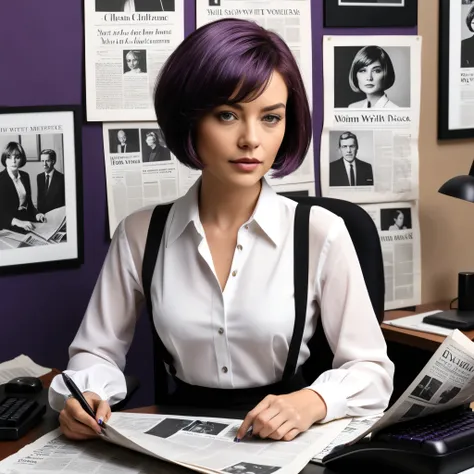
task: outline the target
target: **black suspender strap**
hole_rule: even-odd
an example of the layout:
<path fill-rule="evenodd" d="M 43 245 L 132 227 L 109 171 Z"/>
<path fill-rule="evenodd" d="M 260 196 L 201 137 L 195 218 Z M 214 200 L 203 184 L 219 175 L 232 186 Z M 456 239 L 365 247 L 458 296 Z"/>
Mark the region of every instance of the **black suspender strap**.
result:
<path fill-rule="evenodd" d="M 169 365 L 171 373 L 175 374 L 175 370 L 172 364 L 173 360 L 160 338 L 156 330 L 153 319 L 153 312 L 151 294 L 151 284 L 157 260 L 158 254 L 163 237 L 164 230 L 168 215 L 173 204 L 157 205 L 153 211 L 149 226 L 144 253 L 142 268 L 142 283 L 149 317 L 151 322 L 154 341 L 155 369 L 155 380 L 157 380 L 156 371 L 161 361 L 165 362 Z"/>
<path fill-rule="evenodd" d="M 298 204 L 295 211 L 294 230 L 294 288 L 295 314 L 294 329 L 289 349 L 287 361 L 284 370 L 282 380 L 287 380 L 294 376 L 300 350 L 305 324 L 308 288 L 309 254 L 309 221 L 311 206 L 307 205 Z"/>

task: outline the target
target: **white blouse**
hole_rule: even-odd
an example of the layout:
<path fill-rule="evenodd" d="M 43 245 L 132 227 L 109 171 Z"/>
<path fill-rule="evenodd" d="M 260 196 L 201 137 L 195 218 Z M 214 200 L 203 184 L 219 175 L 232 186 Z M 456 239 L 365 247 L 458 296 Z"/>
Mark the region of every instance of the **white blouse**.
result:
<path fill-rule="evenodd" d="M 21 180 L 21 176 L 19 172 L 16 178 L 14 175 L 9 171 L 11 170 L 7 170 L 8 173 L 13 182 L 14 185 L 18 196 L 19 202 L 18 210 L 25 209 L 26 209 L 27 192 Z"/>
<path fill-rule="evenodd" d="M 164 344 L 174 359 L 177 377 L 190 384 L 218 388 L 247 388 L 271 384 L 281 379 L 286 361 L 294 325 L 293 250 L 293 226 L 296 202 L 277 194 L 265 181 L 252 217 L 239 230 L 230 274 L 223 292 L 220 288 L 198 210 L 199 181 L 172 207 L 166 224 L 151 287 L 155 325 Z M 325 209 L 315 206 L 310 213 L 309 279 L 306 323 L 298 361 L 298 367 L 310 357 L 307 344 L 313 333 L 320 315 L 329 344 L 335 356 L 332 369 L 322 374 L 310 385 L 324 400 L 327 406 L 326 421 L 346 416 L 375 414 L 386 409 L 392 391 L 394 366 L 386 354 L 386 345 L 371 304 L 353 244 L 342 219 Z M 147 231 L 152 212 L 150 208 L 140 210 L 125 218 L 117 229 L 82 323 L 69 349 L 70 359 L 67 372 L 82 391 L 91 390 L 112 404 L 124 398 L 127 387 L 122 372 L 134 332 L 135 323 L 144 302 L 141 273 Z M 54 410 L 61 410 L 68 392 L 60 377 L 55 377 L 48 397 Z"/>

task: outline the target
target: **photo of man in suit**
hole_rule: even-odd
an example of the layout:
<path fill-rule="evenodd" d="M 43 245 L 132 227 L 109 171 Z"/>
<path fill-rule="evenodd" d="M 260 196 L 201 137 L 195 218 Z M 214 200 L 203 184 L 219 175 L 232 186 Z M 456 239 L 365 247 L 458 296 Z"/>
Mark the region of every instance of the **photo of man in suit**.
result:
<path fill-rule="evenodd" d="M 358 140 L 356 135 L 351 132 L 344 132 L 339 137 L 339 151 L 341 158 L 331 163 L 329 173 L 330 186 L 374 186 L 372 166 L 368 163 L 357 158 L 358 148 Z"/>
<path fill-rule="evenodd" d="M 61 207 L 65 205 L 65 191 L 64 174 L 55 169 L 55 166 L 57 158 L 56 152 L 51 149 L 46 149 L 41 151 L 40 157 L 44 170 L 44 172 L 37 175 L 37 205 L 38 211 L 44 214 L 54 209 Z"/>
<path fill-rule="evenodd" d="M 130 13 L 137 12 L 174 11 L 175 11 L 175 0 L 96 0 L 96 5 L 95 12 L 126 12 Z"/>

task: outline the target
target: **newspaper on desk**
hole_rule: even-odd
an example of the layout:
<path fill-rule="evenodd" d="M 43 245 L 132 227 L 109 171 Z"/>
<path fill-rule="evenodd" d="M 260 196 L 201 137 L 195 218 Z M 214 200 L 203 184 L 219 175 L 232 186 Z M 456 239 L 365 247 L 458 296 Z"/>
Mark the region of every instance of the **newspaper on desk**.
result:
<path fill-rule="evenodd" d="M 58 429 L 49 433 L 0 463 L 0 474 L 52 473 L 67 472 L 93 473 L 118 472 L 122 474 L 140 474 L 160 472 L 160 463 L 153 458 L 177 464 L 196 471 L 206 473 L 236 473 L 249 472 L 287 474 L 299 473 L 315 453 L 319 453 L 332 442 L 351 421 L 350 419 L 339 420 L 323 425 L 317 425 L 290 442 L 283 442 L 253 438 L 243 439 L 239 444 L 233 441 L 242 420 L 215 418 L 201 418 L 171 415 L 151 415 L 131 413 L 113 413 L 104 431 L 103 439 L 87 442 L 74 442 L 62 436 Z M 148 455 L 141 456 L 132 451 Z"/>
<path fill-rule="evenodd" d="M 321 188 L 323 196 L 345 199 L 357 203 L 369 203 L 414 200 L 418 198 L 418 139 L 420 104 L 421 66 L 421 38 L 417 36 L 324 36 L 323 41 L 324 111 L 324 121 L 321 139 Z M 383 91 L 382 97 L 374 104 L 368 102 L 371 91 Z M 384 57 L 384 65 L 369 66 L 371 57 Z M 349 164 L 354 164 L 354 176 L 350 175 Z"/>
<path fill-rule="evenodd" d="M 415 202 L 394 202 L 381 204 L 360 205 L 373 219 L 379 235 L 381 246 L 384 266 L 385 286 L 384 309 L 388 310 L 421 304 L 421 252 L 418 207 Z"/>

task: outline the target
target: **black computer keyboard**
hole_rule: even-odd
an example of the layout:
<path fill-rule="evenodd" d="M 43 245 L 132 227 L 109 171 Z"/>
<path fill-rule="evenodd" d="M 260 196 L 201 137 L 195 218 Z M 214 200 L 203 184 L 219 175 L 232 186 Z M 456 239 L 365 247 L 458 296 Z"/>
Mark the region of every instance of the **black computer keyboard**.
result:
<path fill-rule="evenodd" d="M 338 446 L 322 460 L 324 465 L 334 470 L 361 469 L 366 473 L 381 473 L 452 474 L 459 473 L 474 466 L 474 413 L 469 409 L 458 408 L 448 411 L 393 425 L 376 433 L 370 440 L 366 439 L 349 446 Z"/>
<path fill-rule="evenodd" d="M 40 421 L 46 410 L 46 405 L 33 398 L 14 396 L 5 396 L 0 403 L 0 441 L 7 440 L 15 440 L 19 438 Z"/>

